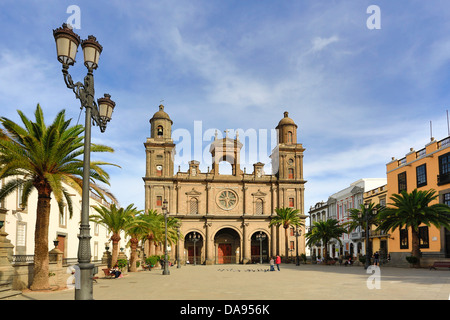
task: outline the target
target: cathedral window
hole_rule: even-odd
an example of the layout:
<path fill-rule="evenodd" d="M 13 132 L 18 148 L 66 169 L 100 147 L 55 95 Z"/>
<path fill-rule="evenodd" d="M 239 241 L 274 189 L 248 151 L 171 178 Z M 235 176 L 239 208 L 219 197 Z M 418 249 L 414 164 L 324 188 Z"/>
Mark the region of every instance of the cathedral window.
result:
<path fill-rule="evenodd" d="M 190 214 L 198 214 L 198 199 L 196 198 L 191 198 L 190 201 Z"/>
<path fill-rule="evenodd" d="M 287 143 L 292 143 L 293 141 L 292 142 L 293 135 L 291 131 L 288 131 L 287 134 Z"/>
<path fill-rule="evenodd" d="M 233 191 L 229 190 L 225 190 L 220 193 L 217 199 L 218 199 L 218 203 L 221 208 L 227 210 L 231 209 L 236 205 L 237 201 L 237 196 Z"/>
<path fill-rule="evenodd" d="M 294 208 L 294 198 L 289 198 L 289 207 Z"/>
<path fill-rule="evenodd" d="M 156 206 L 160 206 L 158 207 L 162 206 L 162 196 L 157 196 L 156 199 Z"/>
<path fill-rule="evenodd" d="M 157 128 L 157 135 L 158 137 L 162 137 L 163 135 L 163 128 L 160 124 Z"/>
<path fill-rule="evenodd" d="M 289 168 L 288 171 L 288 178 L 290 179 L 294 179 L 294 170 L 293 168 Z"/>
<path fill-rule="evenodd" d="M 255 213 L 258 215 L 262 215 L 263 213 L 263 200 L 261 199 L 257 199 L 256 202 Z"/>

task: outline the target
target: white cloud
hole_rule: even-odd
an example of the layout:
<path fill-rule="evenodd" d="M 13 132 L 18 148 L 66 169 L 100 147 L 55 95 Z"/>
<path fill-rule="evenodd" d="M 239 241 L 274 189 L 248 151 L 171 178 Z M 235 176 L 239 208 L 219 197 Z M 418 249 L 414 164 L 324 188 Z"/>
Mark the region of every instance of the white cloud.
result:
<path fill-rule="evenodd" d="M 328 38 L 324 38 L 318 37 L 314 38 L 312 42 L 313 47 L 311 49 L 312 52 L 316 52 L 324 50 L 325 48 L 331 44 L 339 41 L 339 37 L 337 36 L 332 36 Z"/>

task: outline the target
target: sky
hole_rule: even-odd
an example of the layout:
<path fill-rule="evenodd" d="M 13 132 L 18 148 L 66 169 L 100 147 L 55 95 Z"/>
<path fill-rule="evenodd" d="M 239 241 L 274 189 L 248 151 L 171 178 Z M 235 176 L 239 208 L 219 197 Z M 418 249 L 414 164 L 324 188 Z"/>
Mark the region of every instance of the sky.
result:
<path fill-rule="evenodd" d="M 210 160 L 207 150 L 214 131 L 241 130 L 248 135 L 242 166 L 252 173 L 254 161 L 266 163 L 265 172 L 270 173 L 269 155 L 274 141 L 273 131 L 286 110 L 298 126 L 297 139 L 304 146 L 305 210 L 362 178 L 386 178 L 386 165 L 393 157 L 400 159 L 412 148 L 420 151 L 434 136 L 438 141 L 448 136 L 447 111 L 450 107 L 449 73 L 450 59 L 450 3 L 444 0 L 414 1 L 349 0 L 345 1 L 255 0 L 239 1 L 233 0 L 39 1 L 1 0 L 0 8 L 0 115 L 20 123 L 16 110 L 22 110 L 30 119 L 39 102 L 49 123 L 62 108 L 74 123 L 84 123 L 84 112 L 71 90 L 66 87 L 56 55 L 56 49 L 52 31 L 68 21 L 82 40 L 93 34 L 103 47 L 98 69 L 94 71 L 96 99 L 108 92 L 117 105 L 104 134 L 95 126 L 92 131 L 92 142 L 106 144 L 116 149 L 113 154 L 92 154 L 92 160 L 104 160 L 117 164 L 122 168 L 108 167 L 111 178 L 110 188 L 124 208 L 131 203 L 144 210 L 145 141 L 150 135 L 150 119 L 162 103 L 173 121 L 174 142 L 192 141 L 192 150 L 177 150 L 176 169 L 187 170 L 186 156 L 201 161 L 200 169 L 205 170 Z M 86 74 L 81 47 L 78 48 L 77 63 L 68 70 L 75 81 L 81 81 Z"/>

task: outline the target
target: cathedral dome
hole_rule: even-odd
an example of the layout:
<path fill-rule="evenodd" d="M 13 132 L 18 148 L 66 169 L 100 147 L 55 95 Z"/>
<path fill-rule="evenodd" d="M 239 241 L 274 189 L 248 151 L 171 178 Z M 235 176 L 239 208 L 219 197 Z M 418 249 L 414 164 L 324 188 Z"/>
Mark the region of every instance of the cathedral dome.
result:
<path fill-rule="evenodd" d="M 158 119 L 164 119 L 168 120 L 172 123 L 173 123 L 169 116 L 164 110 L 164 106 L 162 105 L 159 106 L 159 111 L 156 112 L 153 116 L 151 120 Z"/>
<path fill-rule="evenodd" d="M 277 128 L 281 126 L 288 125 L 294 125 L 296 128 L 297 126 L 293 120 L 288 116 L 289 114 L 286 110 L 284 113 L 284 118 L 279 121 Z"/>

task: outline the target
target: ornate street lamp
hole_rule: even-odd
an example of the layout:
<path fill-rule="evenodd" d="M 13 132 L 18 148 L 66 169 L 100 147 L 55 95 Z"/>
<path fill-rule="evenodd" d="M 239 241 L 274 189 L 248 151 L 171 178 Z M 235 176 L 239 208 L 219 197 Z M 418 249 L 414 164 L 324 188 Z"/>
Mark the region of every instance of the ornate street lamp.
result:
<path fill-rule="evenodd" d="M 189 241 L 193 242 L 194 246 L 194 266 L 196 266 L 196 244 L 200 239 L 200 234 L 197 234 L 196 232 L 192 232 L 194 233 L 191 233 L 189 237 L 188 236 Z"/>
<path fill-rule="evenodd" d="M 368 268 L 370 264 L 369 245 L 369 203 L 365 203 L 364 208 L 365 206 L 365 222 L 366 220 L 365 229 L 365 249 L 366 253 L 365 266 L 364 268 L 366 269 Z"/>
<path fill-rule="evenodd" d="M 298 237 L 301 236 L 301 230 L 300 228 L 299 230 L 297 225 L 294 232 L 294 234 L 296 238 L 296 266 L 300 266 L 300 262 L 298 250 Z"/>
<path fill-rule="evenodd" d="M 180 245 L 179 247 L 180 239 L 180 229 L 181 225 L 179 224 L 177 224 L 177 268 L 181 268 L 180 259 Z"/>
<path fill-rule="evenodd" d="M 259 234 L 256 235 L 256 240 L 260 242 L 260 264 L 264 263 L 263 262 L 262 251 L 262 242 L 267 238 L 266 234 L 261 231 L 260 230 Z"/>
<path fill-rule="evenodd" d="M 98 104 L 93 100 L 95 95 L 93 70 L 97 69 L 98 65 L 99 57 L 102 51 L 102 46 L 97 42 L 95 37 L 89 36 L 87 40 L 80 41 L 80 37 L 65 23 L 61 27 L 53 30 L 56 45 L 58 61 L 62 63 L 62 71 L 66 85 L 70 89 L 72 89 L 77 99 L 79 99 L 81 104 L 81 108 L 85 108 L 86 113 L 85 120 L 84 152 L 83 165 L 82 208 L 79 239 L 78 256 L 78 265 L 80 269 L 80 286 L 75 289 L 75 300 L 93 300 L 93 283 L 92 279 L 94 271 L 94 265 L 90 263 L 91 257 L 90 241 L 89 210 L 89 188 L 90 156 L 91 134 L 91 120 L 100 127 L 101 132 L 105 131 L 107 124 L 110 120 L 115 104 L 110 98 L 110 95 L 105 94 L 104 97 L 97 100 Z M 71 76 L 68 71 L 69 67 L 74 65 L 78 47 L 80 43 L 83 49 L 84 57 L 84 64 L 88 70 L 87 74 L 84 79 L 84 83 L 79 82 L 74 83 Z"/>
<path fill-rule="evenodd" d="M 164 200 L 162 209 L 164 217 L 165 223 L 165 246 L 164 250 L 165 254 L 164 265 L 163 275 L 170 275 L 170 272 L 168 266 L 168 258 L 167 247 L 168 243 L 167 236 L 167 218 L 168 214 L 167 209 L 167 200 Z"/>

